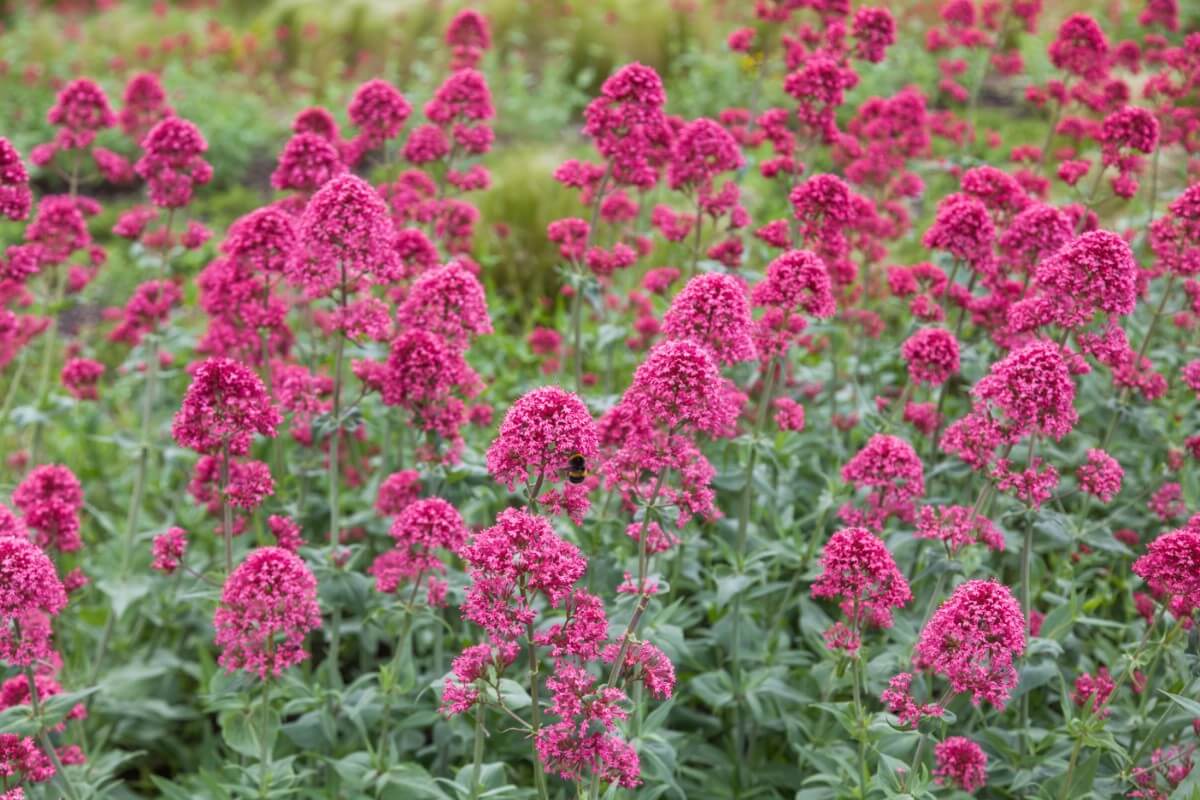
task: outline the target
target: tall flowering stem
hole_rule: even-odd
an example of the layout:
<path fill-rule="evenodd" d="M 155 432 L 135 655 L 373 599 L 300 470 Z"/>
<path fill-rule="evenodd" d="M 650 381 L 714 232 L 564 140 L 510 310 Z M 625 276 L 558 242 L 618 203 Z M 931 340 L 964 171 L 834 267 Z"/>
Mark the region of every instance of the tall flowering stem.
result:
<path fill-rule="evenodd" d="M 122 575 L 127 574 L 133 549 L 133 542 L 139 520 L 151 442 L 153 406 L 157 388 L 159 373 L 160 334 L 153 330 L 149 335 L 149 351 L 146 361 L 146 383 L 143 391 L 137 471 L 135 475 L 133 495 L 128 513 L 122 562 Z M 165 228 L 165 241 L 161 252 L 159 281 L 168 281 L 170 269 L 170 248 L 169 239 L 175 212 L 173 208 L 168 211 Z"/>
<path fill-rule="evenodd" d="M 38 727 L 37 737 L 42 748 L 54 766 L 55 774 L 60 780 L 65 795 L 72 800 L 80 800 L 80 795 L 64 771 L 64 767 L 49 737 L 48 733 L 41 720 L 41 708 L 36 679 L 32 665 L 26 665 L 24 669 L 25 678 L 28 685 L 31 708 Z"/>

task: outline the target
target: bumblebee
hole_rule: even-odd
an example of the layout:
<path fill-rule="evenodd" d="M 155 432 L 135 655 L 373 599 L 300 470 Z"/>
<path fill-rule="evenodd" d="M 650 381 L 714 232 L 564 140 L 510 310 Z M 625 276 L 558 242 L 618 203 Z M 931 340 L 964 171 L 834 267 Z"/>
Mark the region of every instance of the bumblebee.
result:
<path fill-rule="evenodd" d="M 571 455 L 568 460 L 567 477 L 570 483 L 575 484 L 579 484 L 583 482 L 587 474 L 586 461 L 583 455 L 577 452 Z"/>

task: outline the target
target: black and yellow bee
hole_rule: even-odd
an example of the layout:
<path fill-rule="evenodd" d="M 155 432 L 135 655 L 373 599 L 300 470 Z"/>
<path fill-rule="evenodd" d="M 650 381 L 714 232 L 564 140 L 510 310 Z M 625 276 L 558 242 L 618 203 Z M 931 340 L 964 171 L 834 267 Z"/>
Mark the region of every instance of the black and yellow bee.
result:
<path fill-rule="evenodd" d="M 568 461 L 567 477 L 570 482 L 574 484 L 581 484 L 585 479 L 587 474 L 586 461 L 583 455 L 577 452 L 571 455 Z"/>

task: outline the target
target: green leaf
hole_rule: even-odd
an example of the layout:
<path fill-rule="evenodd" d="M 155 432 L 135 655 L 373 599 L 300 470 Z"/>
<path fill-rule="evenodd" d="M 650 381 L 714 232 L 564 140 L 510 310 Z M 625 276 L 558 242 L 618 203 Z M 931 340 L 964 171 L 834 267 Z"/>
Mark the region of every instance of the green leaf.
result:
<path fill-rule="evenodd" d="M 104 579 L 97 581 L 97 587 L 110 598 L 114 615 L 119 620 L 124 614 L 127 609 L 150 592 L 155 582 L 147 576 L 129 576 L 122 579 Z"/>

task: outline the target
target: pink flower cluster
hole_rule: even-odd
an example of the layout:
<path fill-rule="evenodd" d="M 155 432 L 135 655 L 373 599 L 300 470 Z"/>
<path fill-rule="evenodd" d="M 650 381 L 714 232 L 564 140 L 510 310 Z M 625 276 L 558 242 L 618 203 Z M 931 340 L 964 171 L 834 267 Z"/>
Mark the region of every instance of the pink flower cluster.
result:
<path fill-rule="evenodd" d="M 269 675 L 280 676 L 283 670 L 304 660 L 308 655 L 303 646 L 306 635 L 321 626 L 321 615 L 317 600 L 317 582 L 305 564 L 297 555 L 279 547 L 264 547 L 252 551 L 227 579 L 213 621 L 216 632 L 215 643 L 222 651 L 218 662 L 228 671 L 245 670 L 265 680 Z"/>

